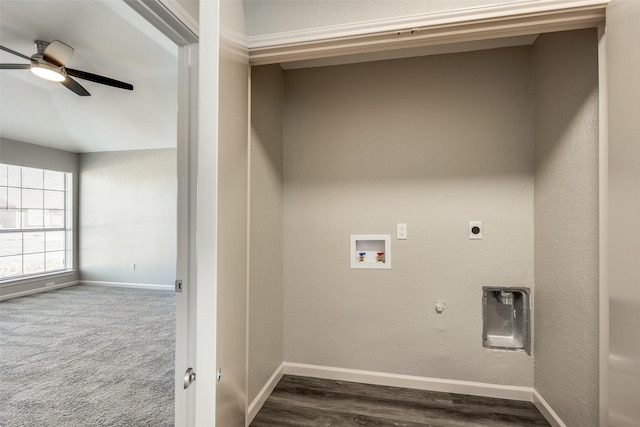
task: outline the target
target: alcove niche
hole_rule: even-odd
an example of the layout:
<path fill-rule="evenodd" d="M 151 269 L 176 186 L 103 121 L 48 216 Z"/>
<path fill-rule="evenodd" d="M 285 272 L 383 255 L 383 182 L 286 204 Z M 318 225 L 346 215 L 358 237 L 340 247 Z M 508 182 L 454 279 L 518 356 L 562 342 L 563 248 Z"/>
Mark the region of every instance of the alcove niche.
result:
<path fill-rule="evenodd" d="M 281 363 L 295 365 L 298 373 L 344 379 L 344 370 L 417 377 L 424 387 L 459 392 L 458 380 L 478 384 L 463 392 L 531 401 L 535 389 L 568 425 L 594 425 L 598 417 L 598 103 L 598 34 L 595 28 L 510 37 L 489 50 L 483 42 L 432 47 L 415 57 L 405 50 L 372 62 L 372 55 L 299 61 L 252 67 L 252 181 L 267 178 L 281 184 L 282 211 L 272 219 L 282 223 L 282 258 L 286 273 L 280 282 L 261 276 L 250 281 L 250 298 L 270 288 L 282 293 L 282 316 L 265 311 L 250 322 L 249 401 L 254 400 Z M 529 352 L 508 352 L 483 347 L 482 338 L 482 286 L 529 288 L 532 341 Z M 408 240 L 390 239 L 394 267 L 383 274 L 350 268 L 344 241 L 353 233 L 391 233 L 400 222 L 409 224 Z M 483 240 L 468 239 L 468 220 L 482 220 Z M 447 310 L 440 315 L 431 310 L 435 301 L 445 301 Z M 259 229 L 273 226 L 261 221 L 250 239 L 260 239 Z M 265 343 L 259 336 L 279 336 L 281 341 Z M 569 402 L 578 400 L 589 404 L 574 410 Z M 518 396 L 510 387 L 532 390 Z"/>

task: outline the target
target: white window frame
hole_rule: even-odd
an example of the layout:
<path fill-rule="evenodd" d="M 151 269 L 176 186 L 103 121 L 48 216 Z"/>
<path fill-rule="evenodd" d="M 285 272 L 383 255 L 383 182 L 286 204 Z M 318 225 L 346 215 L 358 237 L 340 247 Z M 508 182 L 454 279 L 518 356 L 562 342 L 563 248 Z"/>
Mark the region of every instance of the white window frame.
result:
<path fill-rule="evenodd" d="M 0 260 L 6 257 L 19 255 L 22 257 L 21 274 L 3 277 L 0 276 L 0 284 L 4 284 L 26 279 L 69 272 L 73 270 L 74 253 L 73 252 L 73 214 L 73 174 L 65 171 L 52 169 L 19 165 L 0 163 L 0 166 L 16 167 L 21 169 L 25 168 L 38 170 L 63 173 L 65 178 L 64 186 L 64 190 L 53 190 L 55 191 L 64 191 L 64 218 L 62 226 L 56 227 L 47 227 L 48 212 L 46 212 L 43 200 L 42 217 L 42 227 L 27 227 L 21 222 L 19 228 L 4 229 L 0 227 L 0 234 L 36 233 L 59 232 L 64 232 L 64 245 L 63 250 L 47 251 L 46 242 L 46 237 L 45 239 L 43 252 L 35 252 L 38 253 L 43 253 L 45 258 L 44 270 L 31 273 L 24 273 L 25 269 L 24 260 L 24 234 L 22 238 L 22 249 L 20 254 L 4 255 L 0 255 Z M 47 253 L 52 253 L 55 252 L 64 252 L 64 267 L 53 270 L 47 270 L 46 262 Z M 11 185 L 8 182 L 0 184 L 0 188 L 7 188 L 7 193 L 9 188 L 32 189 L 29 187 L 23 187 L 22 178 L 19 186 Z M 20 214 L 20 221 L 24 220 L 22 211 Z M 22 200 L 18 209 L 29 209 L 22 207 Z M 50 191 L 50 189 L 41 188 L 37 190 Z M 10 207 L 4 207 L 0 206 L 0 210 L 7 209 Z M 34 213 L 29 211 L 28 216 Z"/>

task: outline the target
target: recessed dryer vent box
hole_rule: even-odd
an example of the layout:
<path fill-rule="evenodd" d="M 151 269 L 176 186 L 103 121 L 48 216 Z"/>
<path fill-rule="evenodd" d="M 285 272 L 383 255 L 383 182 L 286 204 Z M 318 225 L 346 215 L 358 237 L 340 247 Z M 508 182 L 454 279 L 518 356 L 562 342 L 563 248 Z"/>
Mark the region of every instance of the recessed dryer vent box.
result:
<path fill-rule="evenodd" d="M 362 269 L 391 269 L 391 258 L 390 235 L 351 235 L 350 255 L 351 257 L 351 268 Z"/>
<path fill-rule="evenodd" d="M 487 348 L 507 350 L 525 351 L 530 355 L 530 345 L 531 341 L 530 330 L 530 301 L 528 288 L 493 287 L 485 286 L 483 290 L 483 346 Z"/>

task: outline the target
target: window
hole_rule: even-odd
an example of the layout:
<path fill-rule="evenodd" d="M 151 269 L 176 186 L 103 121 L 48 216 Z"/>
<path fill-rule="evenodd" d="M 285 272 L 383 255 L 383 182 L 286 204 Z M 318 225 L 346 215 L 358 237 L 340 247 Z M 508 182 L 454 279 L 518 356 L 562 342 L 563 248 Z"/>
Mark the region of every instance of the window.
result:
<path fill-rule="evenodd" d="M 0 164 L 0 281 L 72 269 L 71 240 L 71 174 L 63 172 L 3 164 Z"/>

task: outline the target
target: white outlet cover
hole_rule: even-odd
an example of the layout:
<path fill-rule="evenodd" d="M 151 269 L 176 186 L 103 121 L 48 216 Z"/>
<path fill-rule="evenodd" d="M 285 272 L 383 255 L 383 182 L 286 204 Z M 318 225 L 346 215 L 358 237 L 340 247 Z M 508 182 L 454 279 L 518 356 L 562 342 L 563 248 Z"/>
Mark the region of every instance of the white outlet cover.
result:
<path fill-rule="evenodd" d="M 408 234 L 407 225 L 406 223 L 398 223 L 397 226 L 397 239 L 400 240 L 405 240 L 408 238 Z"/>
<path fill-rule="evenodd" d="M 478 240 L 482 239 L 482 221 L 469 221 L 469 239 L 472 240 Z M 479 232 L 475 233 L 474 232 L 475 227 L 479 228 Z"/>

